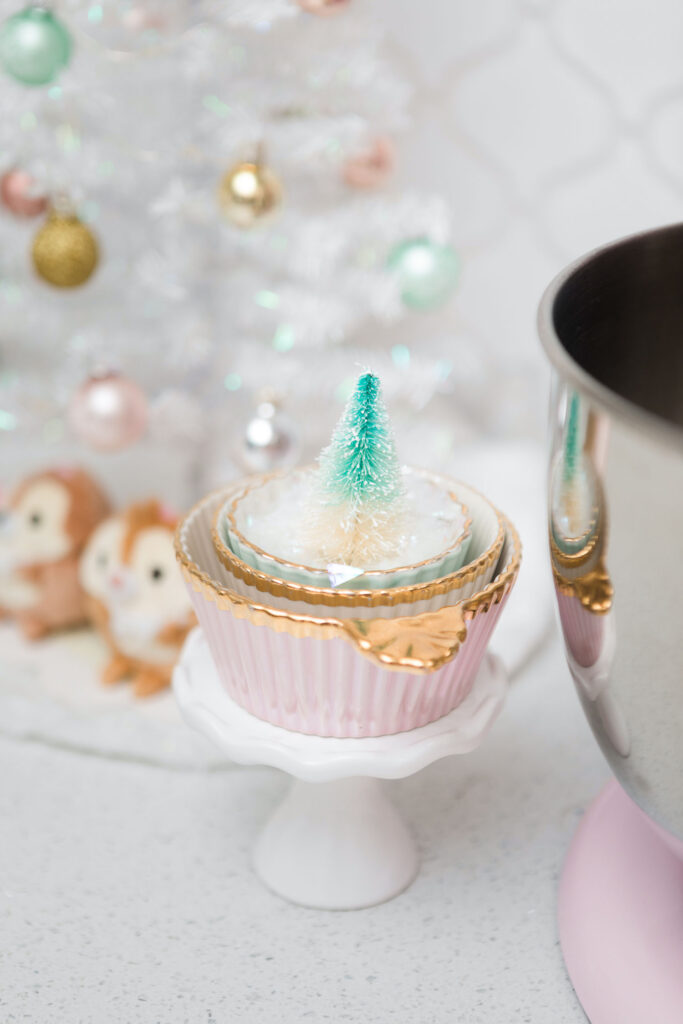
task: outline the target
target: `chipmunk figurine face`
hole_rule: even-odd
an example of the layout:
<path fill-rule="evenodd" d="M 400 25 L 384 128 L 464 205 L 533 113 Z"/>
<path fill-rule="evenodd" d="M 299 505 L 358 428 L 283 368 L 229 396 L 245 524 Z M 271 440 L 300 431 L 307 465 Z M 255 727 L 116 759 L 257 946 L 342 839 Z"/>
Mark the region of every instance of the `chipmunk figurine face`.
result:
<path fill-rule="evenodd" d="M 104 673 L 104 682 L 115 682 L 128 676 L 133 677 L 135 695 L 146 696 L 168 685 L 174 665 L 185 637 L 194 623 L 190 602 L 173 550 L 174 519 L 159 502 L 151 501 L 133 506 L 119 516 L 112 517 L 100 526 L 91 539 L 81 564 L 81 580 L 96 608 L 93 616 L 109 643 L 113 656 Z"/>
<path fill-rule="evenodd" d="M 64 468 L 36 474 L 20 484 L 0 519 L 0 614 L 14 617 L 27 636 L 34 639 L 56 629 L 83 624 L 86 620 L 84 596 L 78 580 L 78 559 L 89 534 L 108 511 L 107 499 L 92 478 L 81 470 Z"/>
<path fill-rule="evenodd" d="M 72 541 L 67 528 L 67 522 L 70 500 L 67 490 L 54 479 L 45 477 L 24 488 L 11 508 L 5 509 L 0 525 L 0 601 L 7 614 L 31 607 L 39 598 L 38 587 L 21 572 L 24 567 L 40 563 L 57 561 L 69 553 L 72 547 Z"/>
<path fill-rule="evenodd" d="M 120 554 L 125 530 L 123 516 L 113 515 L 102 521 L 93 532 L 82 555 L 79 568 L 80 582 L 86 594 L 89 617 L 101 632 L 105 630 L 109 616 L 107 605 L 109 594 L 109 580 L 113 569 L 120 564 Z"/>

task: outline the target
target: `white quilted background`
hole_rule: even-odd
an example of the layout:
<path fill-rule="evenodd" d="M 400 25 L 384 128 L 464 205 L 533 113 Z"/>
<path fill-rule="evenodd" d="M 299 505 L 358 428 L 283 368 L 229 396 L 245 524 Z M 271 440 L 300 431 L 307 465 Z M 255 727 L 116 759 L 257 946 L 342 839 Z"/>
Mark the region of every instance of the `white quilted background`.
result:
<path fill-rule="evenodd" d="M 683 209 L 683 7 L 680 0 L 375 0 L 374 6 L 387 25 L 392 53 L 414 89 L 413 128 L 405 137 L 400 175 L 444 194 L 453 206 L 456 242 L 465 260 L 459 297 L 447 314 L 456 352 L 468 341 L 488 364 L 492 385 L 484 426 L 497 432 L 540 433 L 544 429 L 547 377 L 535 331 L 536 306 L 544 286 L 568 260 L 601 243 L 633 231 L 680 219 Z"/>

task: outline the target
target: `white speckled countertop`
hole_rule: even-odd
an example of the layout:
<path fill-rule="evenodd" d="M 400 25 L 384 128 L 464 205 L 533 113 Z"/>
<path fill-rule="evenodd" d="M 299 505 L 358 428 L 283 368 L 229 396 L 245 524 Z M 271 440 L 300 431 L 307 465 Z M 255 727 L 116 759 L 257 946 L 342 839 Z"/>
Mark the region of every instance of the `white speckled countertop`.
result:
<path fill-rule="evenodd" d="M 564 852 L 581 812 L 608 774 L 581 712 L 555 639 L 512 687 L 508 705 L 481 750 L 461 758 L 449 758 L 405 781 L 391 784 L 394 797 L 415 829 L 423 855 L 422 873 L 408 891 L 387 905 L 359 912 L 331 913 L 294 908 L 267 892 L 250 872 L 249 851 L 256 832 L 287 781 L 273 770 L 233 768 L 209 772 L 177 770 L 85 755 L 22 740 L 0 739 L 0 889 L 3 922 L 0 941 L 0 1020 L 54 1024 L 291 1024 L 302 1021 L 366 1024 L 527 1024 L 581 1024 L 585 1021 L 562 967 L 554 920 L 555 886 Z"/>

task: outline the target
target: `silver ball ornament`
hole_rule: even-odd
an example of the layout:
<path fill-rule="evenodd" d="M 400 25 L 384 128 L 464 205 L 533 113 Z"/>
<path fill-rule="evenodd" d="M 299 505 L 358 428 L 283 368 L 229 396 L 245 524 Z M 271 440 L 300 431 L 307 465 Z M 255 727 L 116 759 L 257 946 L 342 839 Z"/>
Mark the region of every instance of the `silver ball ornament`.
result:
<path fill-rule="evenodd" d="M 238 455 L 240 462 L 248 472 L 266 472 L 290 468 L 297 463 L 301 450 L 297 429 L 291 419 L 280 411 L 273 402 L 265 401 L 259 404 L 255 414 L 248 422 L 240 443 Z"/>

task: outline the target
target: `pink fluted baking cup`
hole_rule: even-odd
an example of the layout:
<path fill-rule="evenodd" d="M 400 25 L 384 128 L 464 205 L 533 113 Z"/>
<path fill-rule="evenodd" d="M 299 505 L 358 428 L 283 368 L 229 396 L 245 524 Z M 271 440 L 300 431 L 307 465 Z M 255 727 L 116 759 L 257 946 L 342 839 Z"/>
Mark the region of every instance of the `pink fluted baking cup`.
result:
<path fill-rule="evenodd" d="M 197 616 L 204 631 L 223 686 L 236 702 L 259 718 L 293 731 L 320 736 L 351 737 L 381 736 L 411 730 L 442 717 L 459 705 L 469 694 L 485 650 L 506 599 L 471 621 L 466 639 L 457 655 L 441 669 L 420 675 L 378 667 L 344 640 L 309 637 L 300 638 L 240 619 L 194 592 L 193 601 Z"/>
<path fill-rule="evenodd" d="M 487 645 L 518 572 L 520 553 L 518 536 L 509 521 L 505 523 L 506 535 L 498 575 L 488 586 L 460 603 L 463 627 L 457 638 L 435 635 L 435 646 L 453 645 L 454 655 L 433 672 L 384 667 L 352 643 L 340 620 L 302 616 L 249 601 L 217 582 L 210 572 L 215 556 L 201 518 L 190 514 L 179 529 L 175 543 L 199 621 L 205 633 L 221 682 L 233 699 L 252 714 L 275 725 L 307 734 L 345 738 L 388 735 L 417 728 L 450 713 L 469 693 Z M 438 625 L 437 615 L 452 615 L 453 608 L 411 617 L 412 626 L 425 622 L 428 629 Z"/>

